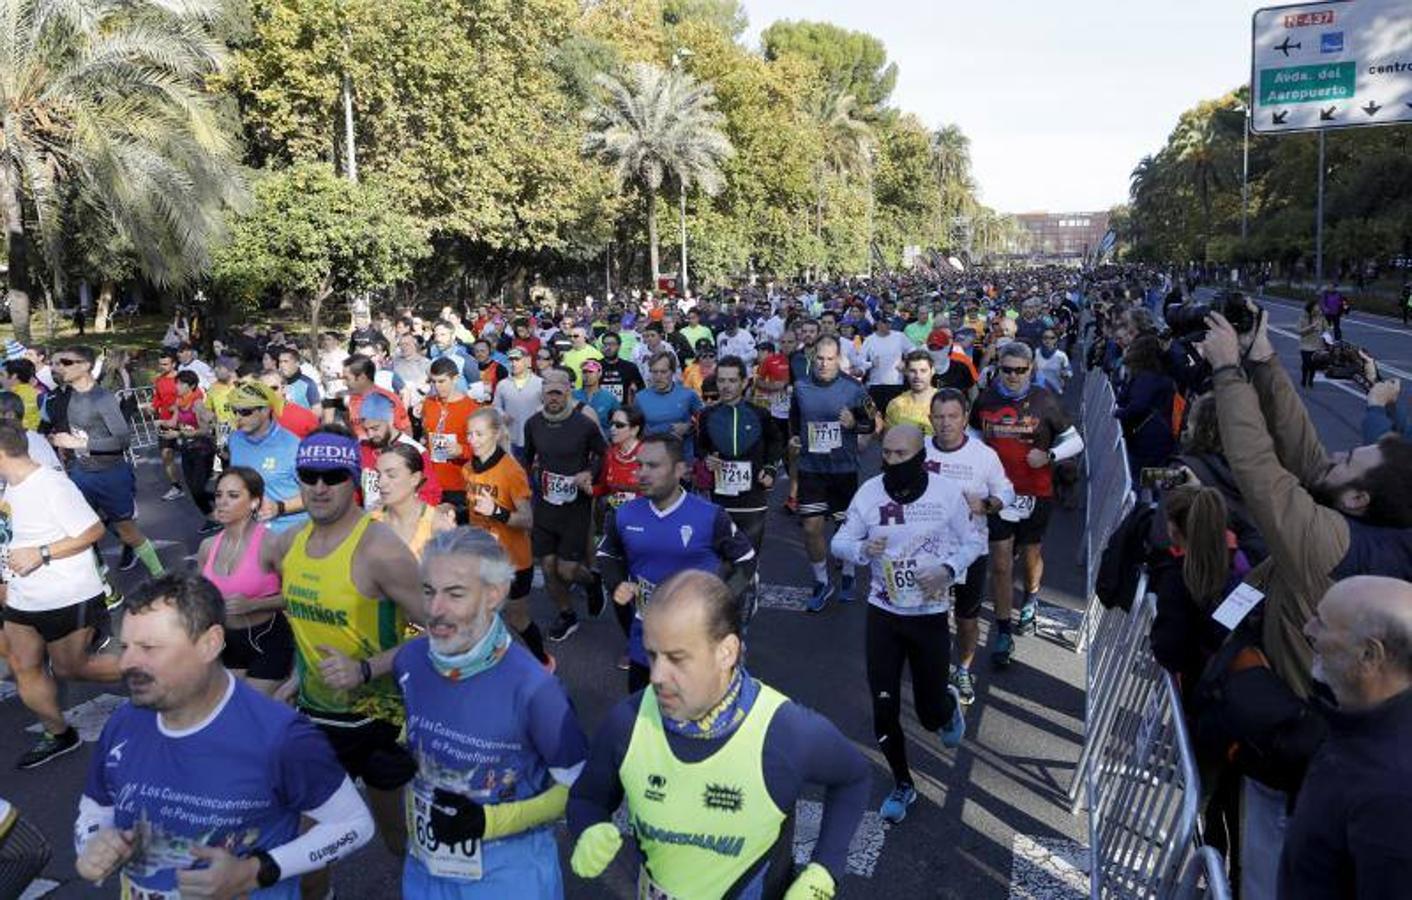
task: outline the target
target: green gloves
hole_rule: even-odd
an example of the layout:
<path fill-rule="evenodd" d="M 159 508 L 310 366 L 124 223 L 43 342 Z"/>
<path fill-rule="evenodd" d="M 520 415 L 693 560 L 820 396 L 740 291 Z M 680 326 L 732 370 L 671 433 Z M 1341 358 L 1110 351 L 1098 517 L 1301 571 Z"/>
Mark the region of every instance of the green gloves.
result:
<path fill-rule="evenodd" d="M 784 900 L 833 900 L 835 889 L 835 882 L 828 870 L 820 864 L 810 862 L 800 873 L 786 892 Z"/>
<path fill-rule="evenodd" d="M 575 874 L 583 878 L 597 878 L 611 862 L 622 845 L 622 836 L 613 822 L 601 822 L 584 830 L 578 838 L 571 856 L 571 867 Z M 829 878 L 830 890 L 827 896 L 832 897 L 832 880 Z M 807 897 L 801 893 L 800 898 Z"/>

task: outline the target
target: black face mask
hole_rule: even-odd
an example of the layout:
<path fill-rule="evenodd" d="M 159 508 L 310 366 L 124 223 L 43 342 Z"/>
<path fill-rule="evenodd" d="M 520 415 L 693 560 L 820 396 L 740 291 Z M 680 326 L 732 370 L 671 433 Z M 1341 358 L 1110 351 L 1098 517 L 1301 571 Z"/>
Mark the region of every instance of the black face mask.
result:
<path fill-rule="evenodd" d="M 883 484 L 886 493 L 895 502 L 905 504 L 913 503 L 922 496 L 928 485 L 929 476 L 925 467 L 926 453 L 920 450 L 910 458 L 894 464 L 884 462 L 882 466 Z"/>

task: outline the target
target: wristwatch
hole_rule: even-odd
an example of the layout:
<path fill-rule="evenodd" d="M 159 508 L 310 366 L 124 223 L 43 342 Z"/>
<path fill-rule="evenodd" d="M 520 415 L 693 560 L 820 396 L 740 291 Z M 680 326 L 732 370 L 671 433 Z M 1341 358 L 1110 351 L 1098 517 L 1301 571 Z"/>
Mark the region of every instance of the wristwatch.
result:
<path fill-rule="evenodd" d="M 38 547 L 41 559 L 41 565 L 48 565 L 52 560 L 52 556 L 50 546 L 46 544 Z"/>
<path fill-rule="evenodd" d="M 257 874 L 257 884 L 262 889 L 271 887 L 281 880 L 282 873 L 278 864 L 266 850 L 259 850 L 252 856 L 260 862 Z"/>
<path fill-rule="evenodd" d="M 277 518 L 286 515 L 286 506 L 284 500 L 277 500 L 275 503 L 277 514 Z"/>

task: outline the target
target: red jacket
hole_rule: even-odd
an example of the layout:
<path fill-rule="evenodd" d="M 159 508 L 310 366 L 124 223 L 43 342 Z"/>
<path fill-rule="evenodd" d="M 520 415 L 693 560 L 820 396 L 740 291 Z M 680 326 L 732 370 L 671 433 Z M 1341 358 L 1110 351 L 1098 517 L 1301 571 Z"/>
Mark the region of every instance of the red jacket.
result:
<path fill-rule="evenodd" d="M 422 488 L 418 492 L 419 498 L 429 505 L 436 506 L 442 502 L 443 492 L 440 483 L 434 476 L 430 456 L 422 446 L 403 435 L 397 440 L 421 449 L 424 479 Z M 359 441 L 360 461 L 363 472 L 362 487 L 366 495 L 368 491 L 367 479 L 376 472 L 376 464 L 379 451 L 365 441 Z"/>

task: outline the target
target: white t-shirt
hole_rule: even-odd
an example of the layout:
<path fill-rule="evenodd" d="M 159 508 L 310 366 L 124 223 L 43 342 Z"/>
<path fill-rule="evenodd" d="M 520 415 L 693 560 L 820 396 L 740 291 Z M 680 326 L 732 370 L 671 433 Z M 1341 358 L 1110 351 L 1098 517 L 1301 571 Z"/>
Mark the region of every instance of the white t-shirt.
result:
<path fill-rule="evenodd" d="M 41 435 L 31 430 L 27 430 L 28 454 L 32 460 L 44 467 L 60 472 L 64 472 L 64 467 L 52 445 Z M 3 481 L 0 481 L 0 490 L 3 490 Z"/>
<path fill-rule="evenodd" d="M 1036 383 L 1048 389 L 1055 394 L 1063 394 L 1065 379 L 1070 374 L 1070 362 L 1064 351 L 1056 349 L 1050 357 L 1045 358 L 1042 353 L 1036 353 L 1034 358 Z"/>
<path fill-rule="evenodd" d="M 41 466 L 21 482 L 7 487 L 5 494 L 11 517 L 11 548 L 37 547 L 79 535 L 100 521 L 77 487 L 65 474 Z M 7 603 L 16 609 L 33 612 L 61 609 L 102 594 L 104 589 L 92 551 L 87 551 L 61 559 L 56 558 L 25 576 L 19 576 L 6 566 L 6 579 L 9 585 Z"/>
<path fill-rule="evenodd" d="M 903 375 L 899 367 L 899 363 L 903 355 L 913 348 L 912 342 L 900 331 L 891 331 L 886 337 L 875 333 L 871 334 L 864 340 L 861 353 L 865 365 L 869 367 L 867 379 L 869 386 L 882 385 L 898 385 L 903 383 Z"/>
<path fill-rule="evenodd" d="M 998 454 L 979 437 L 968 432 L 961 446 L 951 451 L 943 451 L 937 447 L 934 439 L 928 438 L 925 447 L 928 470 L 960 485 L 967 496 L 996 497 L 1006 506 L 1014 500 L 1014 487 L 1006 475 Z M 984 540 L 988 540 L 988 525 L 986 515 L 971 515 L 972 524 L 977 534 Z"/>

